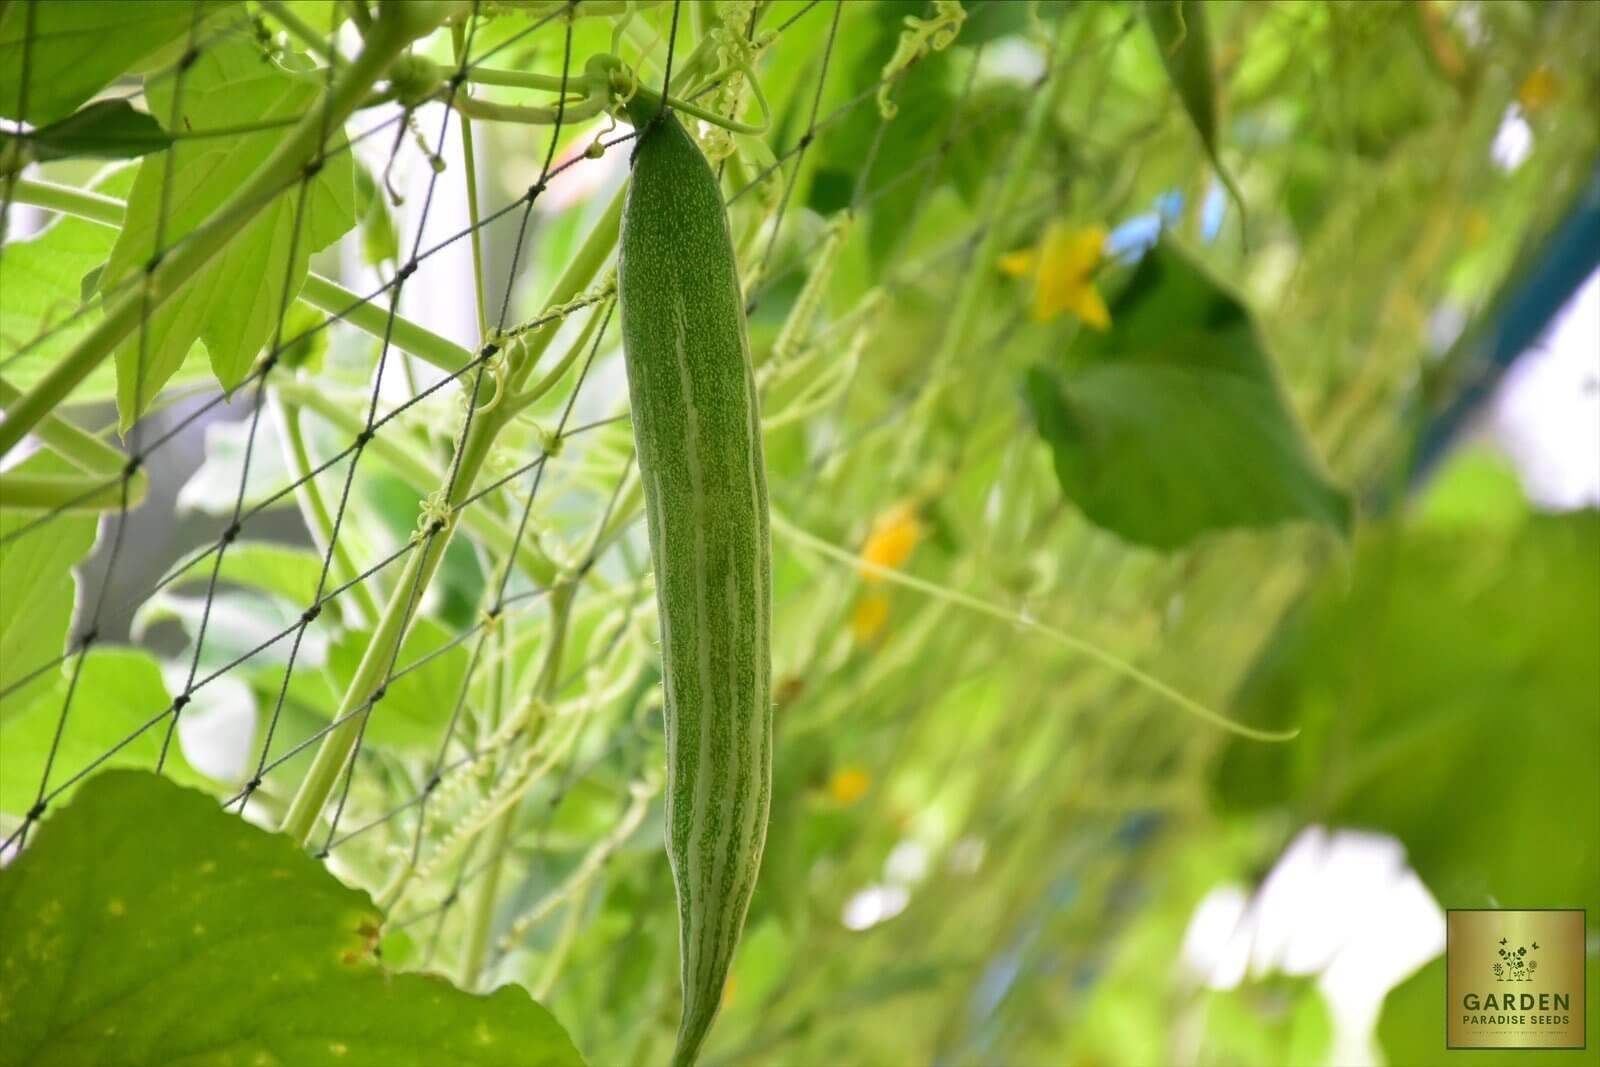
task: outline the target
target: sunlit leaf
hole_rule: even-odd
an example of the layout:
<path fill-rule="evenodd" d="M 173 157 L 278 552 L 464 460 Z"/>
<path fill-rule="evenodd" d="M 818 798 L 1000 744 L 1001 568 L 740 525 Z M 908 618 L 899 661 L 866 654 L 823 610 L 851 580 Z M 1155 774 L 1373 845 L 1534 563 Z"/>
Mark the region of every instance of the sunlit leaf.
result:
<path fill-rule="evenodd" d="M 0 725 L 0 811 L 22 814 L 34 803 L 46 763 L 55 751 L 48 787 L 54 789 L 111 752 L 97 770 L 119 767 L 154 768 L 165 743 L 171 716 L 149 725 L 172 704 L 158 664 L 148 654 L 133 648 L 93 648 L 78 666 L 74 660 L 48 676 L 52 685 L 37 696 L 27 710 Z M 201 784 L 207 780 L 190 767 L 175 735 L 168 750 L 163 772 L 184 783 Z"/>
<path fill-rule="evenodd" d="M 13 3 L 0 6 L 0 69 L 8 73 L 0 79 L 0 116 L 20 119 L 39 126 L 62 119 L 148 54 L 197 32 L 204 39 L 213 33 L 216 14 L 241 7 L 230 0 L 141 0 L 136 5 L 118 0 L 76 0 L 70 3 Z M 28 71 L 26 86 L 22 83 L 22 71 Z"/>
<path fill-rule="evenodd" d="M 337 239 L 355 223 L 354 178 L 349 152 L 330 154 L 302 197 L 298 184 L 284 192 L 258 213 L 225 250 L 157 309 L 117 351 L 119 415 L 124 428 L 131 425 L 185 360 L 196 340 L 204 342 L 215 378 L 227 389 L 245 378 L 262 347 L 273 339 L 286 288 L 294 295 L 304 280 L 310 254 Z M 203 52 L 185 79 L 180 112 L 174 116 L 175 86 L 169 79 L 152 83 L 148 90 L 150 111 L 170 126 L 190 133 L 281 120 L 284 124 L 253 133 L 184 139 L 171 152 L 142 164 L 128 201 L 126 219 L 100 283 L 107 291 L 146 268 L 159 240 L 164 250 L 208 219 L 272 154 L 293 122 L 308 111 L 318 96 L 317 81 L 295 77 L 248 42 L 231 40 L 215 43 Z"/>
<path fill-rule="evenodd" d="M 488 996 L 469 996 L 439 977 L 389 972 L 374 959 L 383 919 L 366 894 L 343 885 L 286 837 L 269 834 L 220 809 L 214 800 L 146 773 L 119 770 L 87 783 L 72 804 L 39 827 L 37 842 L 0 876 L 0 1018 L 7 1030 L 3 1062 L 36 1065 L 198 1063 L 463 1065 L 550 1067 L 583 1063 L 561 1026 L 521 990 L 506 987 Z"/>
<path fill-rule="evenodd" d="M 1409 531 L 1378 529 L 1358 546 L 1353 578 L 1330 577 L 1270 651 L 1242 696 L 1242 717 L 1256 725 L 1296 724 L 1303 735 L 1288 747 L 1231 745 L 1216 775 L 1218 792 L 1228 806 L 1250 810 L 1283 802 L 1307 820 L 1386 830 L 1406 843 L 1409 859 L 1444 907 L 1472 907 L 1553 902 L 1600 909 L 1600 779 L 1593 773 L 1600 729 L 1600 515 L 1591 512 L 1470 528 L 1455 524 Z"/>
<path fill-rule="evenodd" d="M 60 515 L 41 525 L 39 512 L 0 511 L 0 621 L 0 716 L 0 724 L 24 710 L 60 676 L 55 665 L 67 647 L 76 589 L 73 568 L 87 556 L 95 540 L 99 520 L 95 515 L 75 513 Z M 17 468 L 21 471 L 37 473 L 65 472 L 72 469 L 51 454 L 39 454 Z"/>

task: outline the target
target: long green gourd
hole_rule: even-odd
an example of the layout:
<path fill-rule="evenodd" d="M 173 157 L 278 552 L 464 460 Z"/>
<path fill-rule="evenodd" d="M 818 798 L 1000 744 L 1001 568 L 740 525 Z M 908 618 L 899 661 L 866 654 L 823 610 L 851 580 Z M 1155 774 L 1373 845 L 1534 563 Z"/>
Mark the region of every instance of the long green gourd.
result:
<path fill-rule="evenodd" d="M 768 505 L 759 416 L 734 252 L 717 181 L 699 148 L 673 116 L 637 99 L 630 114 L 640 132 L 623 218 L 618 283 L 626 367 L 659 607 L 667 753 L 666 839 L 678 897 L 683 1007 L 673 1064 L 693 1064 L 716 1016 L 756 880 L 766 832 L 771 793 L 772 709 L 770 694 L 770 545 Z"/>

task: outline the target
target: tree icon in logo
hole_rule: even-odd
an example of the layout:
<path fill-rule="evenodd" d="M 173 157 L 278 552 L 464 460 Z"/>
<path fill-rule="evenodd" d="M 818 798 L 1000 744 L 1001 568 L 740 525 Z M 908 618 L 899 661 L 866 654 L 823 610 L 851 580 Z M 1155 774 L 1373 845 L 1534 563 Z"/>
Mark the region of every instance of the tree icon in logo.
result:
<path fill-rule="evenodd" d="M 1491 969 L 1498 982 L 1521 982 L 1530 981 L 1538 966 L 1537 960 L 1529 956 L 1529 949 L 1525 946 L 1507 947 L 1506 939 L 1502 938 L 1498 952 L 1499 959 L 1491 964 Z M 1538 950 L 1537 942 L 1533 942 L 1533 949 Z"/>

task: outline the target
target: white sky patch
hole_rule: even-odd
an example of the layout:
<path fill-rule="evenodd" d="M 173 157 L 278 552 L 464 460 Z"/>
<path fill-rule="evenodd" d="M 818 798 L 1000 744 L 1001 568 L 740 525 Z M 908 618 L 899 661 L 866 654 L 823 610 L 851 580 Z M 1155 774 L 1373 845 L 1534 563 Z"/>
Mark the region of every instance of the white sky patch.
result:
<path fill-rule="evenodd" d="M 1543 339 L 1513 365 L 1497 390 L 1490 421 L 1493 437 L 1515 463 L 1530 499 L 1541 508 L 1558 511 L 1600 507 L 1600 271 L 1595 272 L 1557 315 Z"/>
<path fill-rule="evenodd" d="M 1240 886 L 1220 886 L 1200 902 L 1191 918 L 1180 954 L 1180 965 L 1205 986 L 1219 991 L 1234 988 L 1248 977 L 1260 978 L 1273 973 L 1318 976 L 1317 985 L 1328 1004 L 1335 1032 L 1329 1062 L 1350 1065 L 1379 1063 L 1374 1032 L 1386 993 L 1444 949 L 1444 915 L 1415 873 L 1405 863 L 1403 846 L 1389 835 L 1309 827 L 1292 842 L 1252 897 Z"/>
<path fill-rule="evenodd" d="M 896 885 L 873 885 L 859 891 L 850 897 L 844 907 L 841 920 L 848 929 L 856 931 L 865 930 L 901 913 L 909 902 L 909 892 L 905 887 Z"/>
<path fill-rule="evenodd" d="M 1532 151 L 1534 138 L 1532 129 L 1524 117 L 1518 104 L 1511 104 L 1505 112 L 1490 149 L 1491 158 L 1500 169 L 1508 173 L 1515 171 L 1524 163 Z"/>

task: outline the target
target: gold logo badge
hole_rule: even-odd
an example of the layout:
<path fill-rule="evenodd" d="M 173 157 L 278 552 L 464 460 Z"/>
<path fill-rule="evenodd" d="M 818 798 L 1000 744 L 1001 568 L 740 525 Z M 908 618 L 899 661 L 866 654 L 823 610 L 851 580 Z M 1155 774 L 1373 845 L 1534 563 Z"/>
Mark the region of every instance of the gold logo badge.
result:
<path fill-rule="evenodd" d="M 1585 1047 L 1585 985 L 1584 962 L 1585 914 L 1583 910 L 1452 910 L 1447 913 L 1447 1048 L 1581 1048 Z"/>

